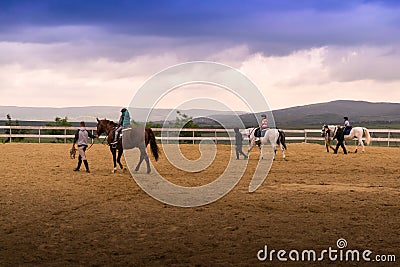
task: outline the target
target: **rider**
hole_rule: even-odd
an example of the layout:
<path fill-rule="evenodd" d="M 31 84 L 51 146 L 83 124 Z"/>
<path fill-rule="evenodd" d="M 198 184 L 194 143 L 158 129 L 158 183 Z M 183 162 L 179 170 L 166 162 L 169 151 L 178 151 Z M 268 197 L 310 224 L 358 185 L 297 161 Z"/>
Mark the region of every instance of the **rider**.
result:
<path fill-rule="evenodd" d="M 120 134 L 123 128 L 124 128 L 131 125 L 130 119 L 130 115 L 127 109 L 126 108 L 122 108 L 124 109 L 121 109 L 121 113 L 119 121 L 117 125 L 117 127 L 114 134 L 114 139 L 111 145 L 115 145 L 118 142 Z"/>
<path fill-rule="evenodd" d="M 260 127 L 257 128 L 255 134 L 256 139 L 255 140 L 256 142 L 260 140 L 260 136 L 261 138 L 265 133 L 265 132 L 268 128 L 268 120 L 266 115 L 264 114 L 262 114 L 261 117 L 261 123 Z"/>
<path fill-rule="evenodd" d="M 244 156 L 244 159 L 247 159 L 248 157 L 247 155 L 243 153 L 242 148 L 242 144 L 243 138 L 241 133 L 240 133 L 238 128 L 234 128 L 235 135 L 236 151 L 236 159 L 239 160 L 239 156 L 240 154 Z"/>
<path fill-rule="evenodd" d="M 349 120 L 347 116 L 345 116 L 344 119 L 344 134 L 347 135 L 349 134 L 352 127 L 349 122 Z"/>

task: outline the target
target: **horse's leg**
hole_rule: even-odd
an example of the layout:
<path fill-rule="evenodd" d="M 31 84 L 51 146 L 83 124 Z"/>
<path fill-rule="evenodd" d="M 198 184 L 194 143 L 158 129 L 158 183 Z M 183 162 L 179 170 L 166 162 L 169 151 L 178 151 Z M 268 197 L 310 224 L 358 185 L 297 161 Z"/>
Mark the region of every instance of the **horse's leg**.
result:
<path fill-rule="evenodd" d="M 144 158 L 141 148 L 140 150 L 140 158 L 138 163 L 135 169 L 135 171 L 138 171 L 142 162 Z"/>
<path fill-rule="evenodd" d="M 325 142 L 327 153 L 329 153 L 329 148 L 330 144 L 329 140 L 325 139 Z"/>
<path fill-rule="evenodd" d="M 120 160 L 121 160 L 121 158 L 123 151 L 122 149 L 119 149 L 118 152 L 117 162 L 122 170 L 123 169 L 124 169 L 122 164 Z"/>
<path fill-rule="evenodd" d="M 360 140 L 357 136 L 357 140 L 355 143 L 356 143 L 356 148 L 354 152 L 355 153 L 359 152 L 358 151 L 358 147 L 360 143 Z M 356 138 L 356 136 L 354 136 L 353 139 Z M 352 140 L 351 138 L 350 140 Z"/>
<path fill-rule="evenodd" d="M 330 143 L 330 141 L 328 141 L 328 144 L 331 150 L 332 149 L 334 151 L 335 151 L 335 147 L 333 147 Z M 328 151 L 329 153 L 329 148 Z"/>
<path fill-rule="evenodd" d="M 254 141 L 251 141 L 248 148 L 247 153 L 247 157 L 249 157 L 250 152 L 252 148 L 254 145 Z"/>
<path fill-rule="evenodd" d="M 275 160 L 276 152 L 276 144 L 271 143 L 273 150 L 274 153 L 273 160 Z"/>
<path fill-rule="evenodd" d="M 143 156 L 146 162 L 147 168 L 147 174 L 149 174 L 151 172 L 149 158 L 148 156 L 145 148 L 144 147 L 141 151 L 141 154 L 145 155 Z"/>
<path fill-rule="evenodd" d="M 359 143 L 361 144 L 362 148 L 362 152 L 365 152 L 364 144 L 361 137 L 360 139 L 359 137 Z"/>
<path fill-rule="evenodd" d="M 116 164 L 116 149 L 110 147 L 111 152 L 113 157 L 113 165 L 114 167 L 112 173 L 115 173 L 117 171 Z"/>
<path fill-rule="evenodd" d="M 147 168 L 147 173 L 149 173 L 151 172 L 149 158 L 147 154 L 146 149 L 145 147 L 141 147 L 143 148 L 139 148 L 140 152 L 140 159 L 135 169 L 135 171 L 138 171 L 143 160 L 147 161 L 146 162 Z"/>
<path fill-rule="evenodd" d="M 280 142 L 280 147 L 282 152 L 282 156 L 284 160 L 285 158 L 285 154 L 284 150 L 285 150 L 282 144 Z"/>

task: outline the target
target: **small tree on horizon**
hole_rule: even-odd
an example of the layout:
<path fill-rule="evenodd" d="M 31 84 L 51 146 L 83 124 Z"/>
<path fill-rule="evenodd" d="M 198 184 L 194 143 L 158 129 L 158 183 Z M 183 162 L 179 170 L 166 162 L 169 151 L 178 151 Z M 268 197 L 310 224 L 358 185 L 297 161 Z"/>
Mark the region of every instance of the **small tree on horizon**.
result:
<path fill-rule="evenodd" d="M 68 123 L 68 118 L 66 115 L 64 118 L 56 117 L 55 119 L 55 123 L 47 123 L 46 126 L 59 127 L 71 127 L 73 123 L 69 122 Z M 62 130 L 49 130 L 48 134 L 49 133 L 51 135 L 60 135 L 64 134 L 64 131 Z M 62 138 L 58 138 L 57 137 L 56 142 L 63 142 L 64 139 Z M 67 134 L 73 134 L 73 131 L 71 130 L 67 130 Z"/>
<path fill-rule="evenodd" d="M 5 124 L 7 126 L 18 126 L 20 125 L 19 120 L 15 120 L 15 123 L 12 122 L 12 118 L 10 114 L 8 114 L 6 115 L 7 121 Z M 26 134 L 27 132 L 26 130 L 18 129 L 14 130 L 13 129 L 12 133 L 17 134 Z M 21 141 L 25 138 L 21 137 L 14 137 L 16 138 L 12 138 L 12 140 L 17 142 L 20 141 Z M 5 141 L 5 142 L 9 142 L 10 141 L 10 137 L 8 137 Z M 5 132 L 6 134 L 10 134 L 10 130 L 6 130 Z"/>
<path fill-rule="evenodd" d="M 183 113 L 178 110 L 176 113 L 177 113 L 177 116 L 174 123 L 171 123 L 174 128 L 199 128 L 199 125 L 194 122 L 192 117 L 187 115 Z M 192 136 L 192 132 L 189 132 L 181 131 L 179 135 L 181 137 L 190 137 Z M 194 132 L 194 136 L 196 137 L 200 137 L 202 135 L 198 132 Z M 191 143 L 193 142 L 189 140 L 187 141 L 182 141 L 185 143 Z"/>

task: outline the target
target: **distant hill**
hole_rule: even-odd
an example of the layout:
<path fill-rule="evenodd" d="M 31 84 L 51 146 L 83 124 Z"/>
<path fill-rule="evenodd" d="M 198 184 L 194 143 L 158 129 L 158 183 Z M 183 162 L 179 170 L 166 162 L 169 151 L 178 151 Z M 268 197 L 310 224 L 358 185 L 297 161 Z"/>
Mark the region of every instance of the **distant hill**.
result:
<path fill-rule="evenodd" d="M 274 119 L 277 127 L 282 128 L 292 128 L 301 127 L 320 126 L 324 124 L 343 124 L 343 116 L 348 116 L 353 125 L 363 125 L 367 126 L 372 125 L 400 126 L 400 103 L 374 103 L 363 101 L 337 100 L 325 103 L 312 104 L 308 105 L 292 107 L 273 111 Z M 233 116 L 227 115 L 215 115 L 207 119 L 198 119 L 195 121 L 201 124 L 217 125 L 216 121 L 223 122 L 227 125 L 237 125 Z M 246 127 L 253 127 L 257 125 L 257 117 L 259 118 L 262 113 L 255 114 L 244 114 L 239 116 Z M 273 119 L 269 118 L 270 122 Z"/>
<path fill-rule="evenodd" d="M 273 112 L 276 121 L 279 127 L 284 126 L 307 125 L 335 124 L 342 123 L 344 116 L 348 116 L 352 124 L 400 124 L 400 103 L 374 103 L 363 101 L 338 100 L 325 103 L 321 103 L 295 107 L 278 110 Z"/>
<path fill-rule="evenodd" d="M 337 100 L 329 102 L 292 107 L 273 111 L 276 126 L 280 128 L 289 128 L 318 127 L 325 123 L 330 124 L 338 124 L 343 122 L 343 116 L 348 116 L 353 125 L 364 125 L 366 126 L 375 125 L 391 127 L 395 126 L 400 128 L 400 103 L 374 103 L 363 101 Z M 63 117 L 67 116 L 69 121 L 76 122 L 83 120 L 89 123 L 96 123 L 96 117 L 101 118 L 106 118 L 117 121 L 122 107 L 101 106 L 56 108 L 0 106 L 0 120 L 6 120 L 6 114 L 11 114 L 12 118 L 22 121 L 54 121 L 54 117 Z M 221 123 L 229 127 L 238 127 L 237 117 L 231 112 L 214 110 L 194 109 L 180 111 L 190 116 L 195 117 L 194 121 L 203 127 L 218 127 Z M 259 118 L 261 113 L 253 114 L 238 112 L 241 119 L 246 127 L 253 127 L 257 125 L 257 118 Z M 175 111 L 168 109 L 155 109 L 151 115 L 150 120 L 154 122 L 158 122 L 168 114 Z M 147 109 L 135 108 L 132 113 L 132 118 L 139 121 L 146 116 Z M 174 114 L 170 118 L 175 118 Z M 268 118 L 271 122 L 272 117 Z"/>

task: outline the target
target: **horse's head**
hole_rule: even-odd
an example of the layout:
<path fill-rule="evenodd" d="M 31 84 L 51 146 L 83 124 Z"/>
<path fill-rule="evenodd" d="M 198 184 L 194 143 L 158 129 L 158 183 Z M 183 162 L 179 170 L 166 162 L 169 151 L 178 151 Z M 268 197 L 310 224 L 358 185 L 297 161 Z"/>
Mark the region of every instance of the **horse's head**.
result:
<path fill-rule="evenodd" d="M 247 129 L 240 129 L 239 132 L 241 135 L 245 135 L 248 136 L 248 132 Z"/>
<path fill-rule="evenodd" d="M 321 135 L 323 137 L 325 137 L 327 129 L 328 130 L 329 130 L 328 125 L 327 126 L 326 124 L 322 126 Z"/>
<path fill-rule="evenodd" d="M 96 119 L 98 123 L 97 124 L 97 136 L 98 138 L 101 134 L 105 133 L 108 134 L 108 127 L 107 127 L 110 121 L 106 120 L 107 119 L 99 120 L 97 117 Z"/>
<path fill-rule="evenodd" d="M 246 130 L 245 128 L 246 134 L 247 135 L 249 139 L 249 143 L 253 142 L 256 138 L 255 136 L 255 132 L 256 128 L 247 128 Z"/>

